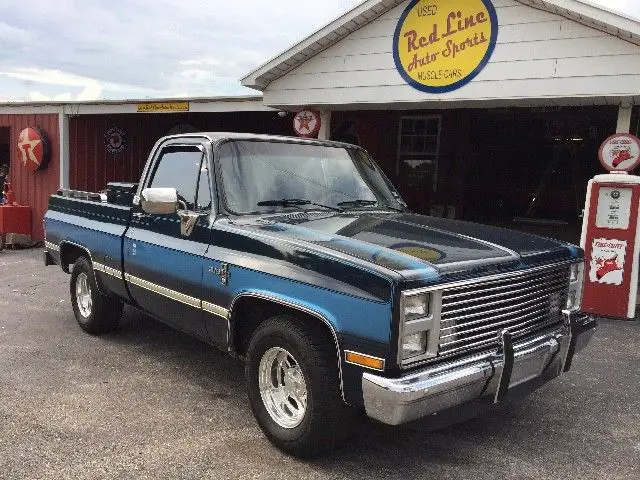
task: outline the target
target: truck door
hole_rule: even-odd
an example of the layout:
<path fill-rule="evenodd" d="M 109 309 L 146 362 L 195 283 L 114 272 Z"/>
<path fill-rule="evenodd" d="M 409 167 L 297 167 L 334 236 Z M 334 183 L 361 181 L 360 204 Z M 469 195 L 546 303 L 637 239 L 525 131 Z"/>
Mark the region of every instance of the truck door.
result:
<path fill-rule="evenodd" d="M 169 187 L 176 188 L 181 205 L 186 211 L 169 215 L 148 215 L 140 207 L 134 207 L 133 218 L 124 239 L 125 278 L 132 297 L 142 309 L 174 327 L 204 339 L 207 338 L 201 306 L 203 269 L 205 264 L 204 255 L 209 244 L 210 230 L 211 197 L 208 153 L 201 144 L 171 144 L 161 148 L 149 168 L 143 187 Z M 192 230 L 186 229 L 181 219 L 186 214 L 196 218 Z"/>

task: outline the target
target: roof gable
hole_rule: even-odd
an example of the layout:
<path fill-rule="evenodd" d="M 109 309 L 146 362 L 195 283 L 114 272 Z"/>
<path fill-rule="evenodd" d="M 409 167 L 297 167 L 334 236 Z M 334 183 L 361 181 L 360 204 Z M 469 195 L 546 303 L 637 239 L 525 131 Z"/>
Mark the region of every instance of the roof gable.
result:
<path fill-rule="evenodd" d="M 241 79 L 242 85 L 262 91 L 271 83 L 307 61 L 395 7 L 407 0 L 366 0 L 327 25 L 251 72 Z M 602 31 L 629 42 L 640 45 L 640 21 L 583 1 L 575 0 L 515 0 L 525 5 L 559 15 L 582 24 Z"/>

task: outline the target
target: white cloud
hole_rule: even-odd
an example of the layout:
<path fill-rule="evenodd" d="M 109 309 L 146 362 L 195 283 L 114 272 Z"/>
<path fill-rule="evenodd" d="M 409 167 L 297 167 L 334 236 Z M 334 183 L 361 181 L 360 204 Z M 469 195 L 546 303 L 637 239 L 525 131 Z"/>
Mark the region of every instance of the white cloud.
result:
<path fill-rule="evenodd" d="M 149 0 L 126 1 L 120 0 L 0 0 L 0 95 L 6 98 L 18 99 L 28 97 L 33 90 L 47 97 L 69 93 L 74 98 L 91 98 L 98 96 L 109 98 L 171 96 L 184 91 L 194 95 L 223 95 L 256 92 L 241 87 L 238 80 L 242 75 L 355 4 L 360 0 L 325 0 L 314 5 L 312 10 L 290 0 L 270 0 L 266 2 L 251 0 Z"/>
<path fill-rule="evenodd" d="M 179 64 L 183 66 L 198 67 L 216 67 L 221 64 L 220 60 L 214 57 L 202 57 L 200 58 L 184 60 L 179 61 Z"/>
<path fill-rule="evenodd" d="M 240 86 L 237 79 L 357 4 L 361 0 L 324 0 L 310 4 L 292 0 L 150 0 L 0 0 L 0 100 L 22 100 L 34 98 L 70 98 L 74 99 L 170 97 L 188 93 L 195 96 L 204 96 L 258 93 Z M 640 0 L 590 0 L 609 8 L 640 17 Z"/>
<path fill-rule="evenodd" d="M 84 86 L 97 82 L 96 80 L 68 73 L 63 72 L 59 70 L 50 70 L 34 68 L 18 68 L 8 71 L 0 71 L 0 75 L 28 82 L 37 83 L 41 83 L 51 85 L 76 86 Z"/>
<path fill-rule="evenodd" d="M 33 101 L 39 101 L 39 102 L 52 100 L 52 98 L 37 91 L 35 91 L 29 93 L 29 99 Z"/>
<path fill-rule="evenodd" d="M 94 84 L 88 85 L 78 94 L 76 99 L 79 101 L 88 101 L 97 100 L 102 98 L 103 86 L 97 82 Z"/>
<path fill-rule="evenodd" d="M 33 41 L 33 37 L 29 31 L 12 26 L 0 20 L 0 41 L 4 44 L 25 44 Z"/>
<path fill-rule="evenodd" d="M 31 92 L 28 96 L 34 101 L 57 100 L 61 101 L 73 99 L 83 101 L 97 100 L 103 98 L 103 91 L 107 89 L 114 92 L 124 92 L 137 91 L 149 93 L 153 93 L 152 91 L 142 88 L 100 81 L 96 79 L 73 74 L 57 70 L 41 69 L 31 67 L 27 68 L 17 68 L 5 71 L 0 71 L 0 77 L 4 77 L 21 81 L 27 85 L 40 84 L 50 87 L 59 87 L 65 90 L 71 88 L 80 92 L 75 96 L 67 91 L 61 93 L 46 95 L 39 91 Z"/>

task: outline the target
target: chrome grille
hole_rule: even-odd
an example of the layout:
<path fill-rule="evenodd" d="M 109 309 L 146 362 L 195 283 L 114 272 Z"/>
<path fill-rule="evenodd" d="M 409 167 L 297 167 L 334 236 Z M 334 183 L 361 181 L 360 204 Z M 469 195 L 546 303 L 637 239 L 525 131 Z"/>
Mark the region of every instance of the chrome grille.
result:
<path fill-rule="evenodd" d="M 562 322 L 562 310 L 567 303 L 569 266 L 538 270 L 520 275 L 493 279 L 444 289 L 442 295 L 441 325 L 439 351 L 441 356 L 488 348 L 498 344 L 500 333 L 507 328 L 517 338 L 527 334 Z"/>

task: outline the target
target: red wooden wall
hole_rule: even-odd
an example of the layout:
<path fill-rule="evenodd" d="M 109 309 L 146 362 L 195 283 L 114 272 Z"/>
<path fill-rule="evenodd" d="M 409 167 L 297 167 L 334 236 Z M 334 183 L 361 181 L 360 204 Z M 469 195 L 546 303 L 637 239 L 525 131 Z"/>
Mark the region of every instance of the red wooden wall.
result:
<path fill-rule="evenodd" d="M 0 116 L 0 128 L 9 127 L 10 173 L 12 188 L 16 195 L 17 202 L 31 207 L 32 219 L 32 238 L 37 241 L 42 241 L 44 237 L 42 222 L 45 211 L 46 212 L 49 196 L 57 190 L 59 183 L 59 151 L 58 114 L 31 114 L 27 115 L 7 114 Z M 23 166 L 21 156 L 17 148 L 19 134 L 24 128 L 36 126 L 45 132 L 49 139 L 51 152 L 50 162 L 44 170 L 34 172 Z"/>
<path fill-rule="evenodd" d="M 243 112 L 241 113 L 148 114 L 82 115 L 70 119 L 70 188 L 87 191 L 101 191 L 112 181 L 138 181 L 150 151 L 157 140 L 168 133 L 175 126 L 181 124 L 190 124 L 199 131 L 222 131 L 292 135 L 292 117 L 281 118 L 274 112 Z M 104 135 L 111 127 L 118 127 L 126 133 L 127 143 L 125 150 L 118 154 L 111 154 L 106 150 Z"/>

